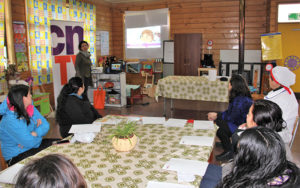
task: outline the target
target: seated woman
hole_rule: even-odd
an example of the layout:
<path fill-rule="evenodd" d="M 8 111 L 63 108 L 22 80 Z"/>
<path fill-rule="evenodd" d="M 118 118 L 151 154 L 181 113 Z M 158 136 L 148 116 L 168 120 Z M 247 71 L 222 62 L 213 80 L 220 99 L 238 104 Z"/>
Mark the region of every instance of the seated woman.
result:
<path fill-rule="evenodd" d="M 90 124 L 97 119 L 102 117 L 95 109 L 90 103 L 87 97 L 82 95 L 84 91 L 84 85 L 82 79 L 79 77 L 72 77 L 69 81 L 62 89 L 57 99 L 56 119 L 60 127 L 60 133 L 63 138 L 69 135 L 69 131 L 72 125 L 77 124 Z"/>
<path fill-rule="evenodd" d="M 244 130 L 255 127 L 266 127 L 276 132 L 280 133 L 285 127 L 285 121 L 283 120 L 281 108 L 275 103 L 271 101 L 267 100 L 256 100 L 250 108 L 247 117 L 247 122 L 239 127 L 232 136 L 232 143 L 235 150 L 236 150 L 239 137 L 242 133 Z M 227 163 L 229 164 L 224 165 L 222 169 L 222 175 L 223 177 L 228 174 L 232 167 L 232 163 Z M 290 149 L 287 145 L 285 145 L 286 149 L 286 156 L 288 160 L 292 160 L 292 157 Z"/>
<path fill-rule="evenodd" d="M 236 188 L 241 187 L 245 188 L 256 187 L 278 187 L 295 188 L 300 186 L 300 172 L 296 165 L 286 159 L 286 155 L 285 146 L 283 141 L 279 134 L 268 128 L 262 127 L 255 127 L 257 128 L 246 129 L 241 135 L 238 145 L 237 154 L 234 158 L 232 171 L 228 175 L 224 177 L 221 183 L 216 187 L 221 188 Z"/>
<path fill-rule="evenodd" d="M 49 124 L 47 121 L 32 104 L 32 97 L 29 91 L 29 87 L 24 85 L 16 85 L 11 87 L 8 96 L 0 106 L 0 113 L 3 117 L 0 123 L 0 134 L 1 148 L 3 156 L 9 166 L 14 164 L 27 157 L 35 154 L 43 149 L 47 148 L 48 146 L 52 145 L 52 141 L 56 140 L 58 139 L 42 139 L 43 136 L 46 135 L 49 129 Z"/>
<path fill-rule="evenodd" d="M 46 188 L 55 187 L 84 188 L 88 187 L 83 177 L 77 168 L 70 160 L 63 156 L 58 154 L 51 154 L 46 156 L 39 159 L 33 161 L 23 167 L 19 174 L 18 178 L 16 182 L 15 188 L 23 188 L 42 187 Z"/>
<path fill-rule="evenodd" d="M 247 115 L 247 119 L 245 123 L 239 126 L 239 127 L 235 132 L 232 137 L 232 143 L 235 149 L 236 147 L 239 135 L 246 129 L 255 127 L 260 126 L 269 128 L 277 132 L 281 132 L 285 126 L 285 122 L 282 117 L 282 111 L 280 107 L 275 103 L 271 101 L 265 100 L 256 100 L 251 106 Z"/>
<path fill-rule="evenodd" d="M 227 161 L 233 157 L 233 148 L 230 141 L 231 136 L 238 127 L 240 125 L 246 122 L 246 116 L 253 101 L 252 100 L 250 92 L 247 83 L 241 75 L 232 75 L 229 85 L 229 105 L 227 110 L 223 112 L 219 113 L 213 112 L 208 113 L 208 120 L 215 121 L 218 127 L 217 135 L 221 141 L 224 151 L 222 154 L 216 156 L 216 159 L 220 161 Z"/>

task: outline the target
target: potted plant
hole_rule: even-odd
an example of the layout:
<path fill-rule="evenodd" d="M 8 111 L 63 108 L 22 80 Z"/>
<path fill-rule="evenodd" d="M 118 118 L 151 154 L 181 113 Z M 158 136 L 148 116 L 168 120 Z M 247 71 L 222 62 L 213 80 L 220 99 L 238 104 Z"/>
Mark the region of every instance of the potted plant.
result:
<path fill-rule="evenodd" d="M 135 146 L 137 142 L 137 136 L 135 135 L 136 123 L 137 122 L 122 122 L 118 124 L 116 129 L 113 129 L 113 134 L 111 135 L 112 139 L 112 143 L 114 148 L 118 151 L 128 151 L 132 150 Z"/>

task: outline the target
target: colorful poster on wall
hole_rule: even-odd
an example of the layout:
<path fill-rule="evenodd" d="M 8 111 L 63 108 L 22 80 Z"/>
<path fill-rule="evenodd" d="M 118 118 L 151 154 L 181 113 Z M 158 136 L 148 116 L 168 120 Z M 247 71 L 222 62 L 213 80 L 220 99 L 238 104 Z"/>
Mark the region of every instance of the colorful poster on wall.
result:
<path fill-rule="evenodd" d="M 282 44 L 281 33 L 267 33 L 269 34 L 265 34 L 261 35 L 262 56 L 263 61 L 267 61 L 272 60 L 282 59 Z"/>
<path fill-rule="evenodd" d="M 17 67 L 19 71 L 28 71 L 28 66 L 27 49 L 27 45 L 26 34 L 25 23 L 23 22 L 13 22 L 14 39 L 14 43 L 16 59 Z"/>
<path fill-rule="evenodd" d="M 6 60 L 4 57 L 6 56 L 4 44 L 4 28 L 5 30 L 4 23 L 4 0 L 0 0 L 0 93 L 5 92 L 7 92 L 7 86 L 6 82 L 5 73 L 4 71 L 6 67 Z"/>
<path fill-rule="evenodd" d="M 92 63 L 95 63 L 95 37 L 96 15 L 96 6 L 91 4 L 85 3 L 79 0 L 69 0 L 67 4 L 67 0 L 27 0 L 28 16 L 28 27 L 30 39 L 29 38 L 30 50 L 30 63 L 32 75 L 34 78 L 34 85 L 40 84 L 39 85 L 53 82 L 52 69 L 52 61 L 50 23 L 51 20 L 68 20 L 84 22 L 84 39 L 90 44 L 90 48 L 91 56 Z"/>
<path fill-rule="evenodd" d="M 62 88 L 68 81 L 71 77 L 75 76 L 75 70 L 74 66 L 76 58 L 76 54 L 79 52 L 78 47 L 79 41 L 83 40 L 84 34 L 84 27 L 83 22 L 53 20 L 51 23 L 51 28 L 52 50 L 53 55 L 52 57 L 53 67 L 52 65 L 53 75 L 54 92 L 55 102 Z"/>

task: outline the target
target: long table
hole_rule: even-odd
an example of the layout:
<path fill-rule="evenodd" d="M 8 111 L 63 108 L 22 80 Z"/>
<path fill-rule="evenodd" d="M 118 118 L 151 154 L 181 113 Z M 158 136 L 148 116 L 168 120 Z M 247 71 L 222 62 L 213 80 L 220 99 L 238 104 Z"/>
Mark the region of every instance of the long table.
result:
<path fill-rule="evenodd" d="M 157 84 L 155 96 L 157 101 L 159 96 L 162 96 L 164 99 L 164 116 L 166 113 L 166 98 L 171 99 L 171 111 L 173 108 L 173 103 L 172 99 L 198 100 L 218 102 L 228 102 L 228 81 L 221 81 L 218 79 L 215 81 L 210 81 L 207 77 L 203 76 L 168 76 L 168 77 L 158 80 L 158 84 Z"/>
<path fill-rule="evenodd" d="M 110 137 L 112 129 L 116 127 L 113 125 L 103 124 L 101 130 L 94 140 L 91 144 L 78 143 L 70 144 L 54 145 L 29 158 L 19 162 L 25 164 L 34 159 L 42 157 L 48 154 L 59 153 L 64 155 L 71 159 L 83 175 L 89 187 L 122 188 L 128 187 L 135 188 L 140 188 L 147 187 L 148 181 L 156 181 L 174 183 L 178 183 L 177 178 L 177 173 L 173 171 L 162 170 L 163 165 L 172 158 L 178 158 L 203 161 L 207 162 L 211 153 L 213 146 L 192 146 L 178 144 L 182 136 L 204 136 L 215 137 L 216 125 L 213 130 L 205 130 L 195 129 L 191 126 L 187 124 L 184 128 L 176 127 L 166 127 L 162 125 L 155 124 L 151 125 L 138 125 L 136 134 L 139 138 L 137 145 L 132 151 L 126 152 L 117 152 L 112 146 Z M 104 122 L 113 119 L 125 119 L 128 117 L 122 116 L 107 116 L 96 121 Z M 200 184 L 202 177 L 196 176 L 195 180 L 190 183 L 182 183 L 180 184 L 192 185 L 198 188 Z"/>

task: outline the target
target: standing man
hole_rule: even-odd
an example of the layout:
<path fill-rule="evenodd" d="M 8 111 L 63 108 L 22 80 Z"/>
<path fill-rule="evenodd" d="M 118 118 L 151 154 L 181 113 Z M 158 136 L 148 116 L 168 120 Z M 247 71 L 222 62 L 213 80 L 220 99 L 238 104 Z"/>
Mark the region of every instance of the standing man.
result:
<path fill-rule="evenodd" d="M 278 66 L 272 68 L 272 64 L 268 64 L 266 69 L 271 72 L 270 73 L 269 80 L 269 85 L 272 90 L 268 94 L 264 99 L 272 101 L 279 105 L 283 113 L 283 119 L 285 120 L 286 124 L 286 128 L 279 132 L 280 135 L 283 139 L 286 144 L 290 143 L 292 137 L 292 133 L 294 125 L 296 118 L 298 115 L 298 108 L 299 106 L 296 98 L 294 93 L 290 87 L 290 86 L 295 84 L 296 75 L 286 67 Z"/>

